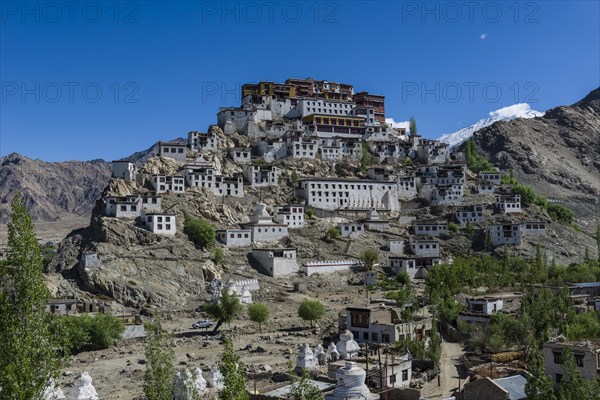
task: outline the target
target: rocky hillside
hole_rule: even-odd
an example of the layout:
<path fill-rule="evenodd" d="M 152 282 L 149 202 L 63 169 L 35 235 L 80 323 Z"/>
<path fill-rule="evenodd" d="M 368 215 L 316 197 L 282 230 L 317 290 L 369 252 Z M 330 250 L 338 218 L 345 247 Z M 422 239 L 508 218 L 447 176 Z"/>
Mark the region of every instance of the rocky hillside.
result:
<path fill-rule="evenodd" d="M 2 190 L 0 197 L 0 223 L 5 223 L 9 220 L 11 202 L 17 192 L 21 192 L 24 197 L 28 209 L 35 221 L 45 221 L 68 220 L 74 217 L 89 216 L 96 201 L 106 186 L 111 174 L 111 168 L 110 163 L 100 160 L 85 161 L 47 162 L 39 160 L 33 160 L 16 153 L 0 158 L 0 186 Z"/>
<path fill-rule="evenodd" d="M 544 116 L 531 119 L 517 119 L 506 122 L 497 122 L 476 132 L 473 137 L 477 148 L 483 153 L 496 165 L 504 169 L 512 169 L 518 180 L 534 189 L 537 193 L 545 195 L 552 201 L 560 202 L 575 211 L 578 221 L 584 228 L 594 229 L 600 218 L 600 87 L 588 94 L 585 98 L 571 106 L 561 106 L 547 111 Z"/>

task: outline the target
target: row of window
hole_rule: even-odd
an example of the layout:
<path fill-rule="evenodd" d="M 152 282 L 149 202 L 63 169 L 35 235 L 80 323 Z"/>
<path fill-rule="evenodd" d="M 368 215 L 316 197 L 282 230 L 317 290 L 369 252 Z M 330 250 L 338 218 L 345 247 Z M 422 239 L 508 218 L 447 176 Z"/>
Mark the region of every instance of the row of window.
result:
<path fill-rule="evenodd" d="M 163 147 L 162 150 L 163 153 L 170 153 L 168 152 L 175 153 L 183 153 L 184 148 L 178 148 L 172 147 L 174 148 L 168 147 Z"/>

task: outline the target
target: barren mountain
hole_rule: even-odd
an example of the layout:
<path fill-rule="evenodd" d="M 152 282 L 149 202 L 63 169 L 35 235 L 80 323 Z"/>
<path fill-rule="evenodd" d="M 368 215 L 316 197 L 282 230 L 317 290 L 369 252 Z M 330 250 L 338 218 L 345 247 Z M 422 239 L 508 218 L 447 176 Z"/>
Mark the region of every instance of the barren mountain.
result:
<path fill-rule="evenodd" d="M 531 119 L 516 119 L 507 122 L 501 121 L 477 131 L 473 136 L 477 148 L 486 155 L 491 162 L 503 169 L 512 169 L 517 179 L 522 183 L 532 187 L 538 193 L 546 196 L 552 201 L 560 202 L 574 210 L 581 225 L 593 229 L 600 218 L 600 87 L 588 94 L 585 98 L 571 106 L 561 106 L 547 111 L 544 116 Z"/>
<path fill-rule="evenodd" d="M 16 193 L 20 192 L 24 197 L 26 206 L 35 221 L 46 221 L 67 220 L 84 216 L 89 216 L 95 202 L 108 182 L 111 172 L 110 163 L 100 160 L 85 161 L 47 162 L 32 159 L 13 153 L 0 159 L 0 186 L 2 190 L 0 196 L 0 223 L 6 223 L 10 214 L 10 204 Z"/>

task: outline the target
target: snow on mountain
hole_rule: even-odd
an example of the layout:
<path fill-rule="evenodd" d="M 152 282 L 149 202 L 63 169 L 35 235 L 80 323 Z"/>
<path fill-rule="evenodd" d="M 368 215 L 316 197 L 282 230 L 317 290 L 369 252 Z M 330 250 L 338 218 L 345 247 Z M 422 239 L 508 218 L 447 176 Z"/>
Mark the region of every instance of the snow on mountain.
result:
<path fill-rule="evenodd" d="M 453 133 L 445 134 L 436 139 L 442 142 L 447 143 L 452 147 L 454 147 L 461 144 L 470 138 L 473 134 L 473 133 L 498 121 L 508 121 L 517 118 L 532 118 L 544 116 L 544 113 L 531 109 L 530 105 L 526 103 L 519 103 L 490 112 L 488 118 L 482 119 L 470 126 L 461 129 Z"/>

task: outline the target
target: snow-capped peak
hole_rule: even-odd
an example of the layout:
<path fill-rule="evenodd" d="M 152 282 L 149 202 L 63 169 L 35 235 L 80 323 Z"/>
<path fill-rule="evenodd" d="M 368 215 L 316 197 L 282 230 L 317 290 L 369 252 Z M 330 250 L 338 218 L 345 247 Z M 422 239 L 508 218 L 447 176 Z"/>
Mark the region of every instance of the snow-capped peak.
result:
<path fill-rule="evenodd" d="M 458 131 L 440 136 L 437 140 L 449 144 L 450 147 L 454 147 L 461 144 L 470 138 L 476 131 L 492 124 L 498 121 L 509 121 L 516 118 L 532 118 L 544 116 L 544 113 L 531 109 L 530 105 L 526 103 L 519 103 L 490 112 L 488 118 L 482 119 L 470 126 L 463 128 Z"/>

